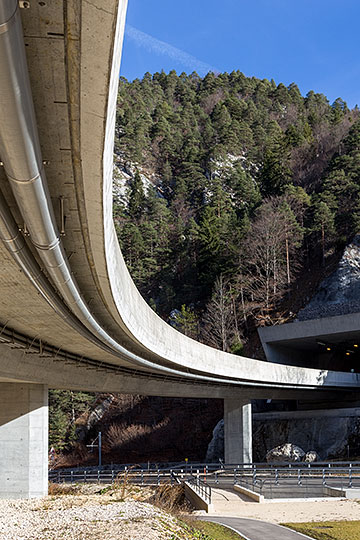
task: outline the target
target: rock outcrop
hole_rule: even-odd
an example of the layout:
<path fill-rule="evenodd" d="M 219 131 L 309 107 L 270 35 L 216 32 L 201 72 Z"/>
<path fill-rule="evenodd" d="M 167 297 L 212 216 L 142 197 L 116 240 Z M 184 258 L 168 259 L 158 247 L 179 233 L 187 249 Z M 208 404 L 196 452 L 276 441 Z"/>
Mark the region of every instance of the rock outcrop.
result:
<path fill-rule="evenodd" d="M 285 443 L 287 444 L 280 445 L 270 450 L 266 455 L 266 460 L 268 463 L 272 463 L 279 462 L 277 463 L 290 462 L 298 462 L 302 461 L 306 454 L 301 448 L 296 445 L 289 443 Z"/>
<path fill-rule="evenodd" d="M 320 284 L 318 291 L 305 308 L 299 311 L 297 319 L 300 321 L 305 320 L 346 314 L 360 312 L 360 234 L 357 234 L 349 245 L 345 249 L 342 257 L 336 270 Z"/>
<path fill-rule="evenodd" d="M 268 451 L 277 446 L 290 441 L 301 448 L 306 452 L 315 451 L 321 460 L 336 459 L 347 459 L 349 455 L 355 457 L 360 456 L 360 417 L 350 416 L 312 417 L 298 418 L 276 419 L 263 421 L 259 419 L 253 421 L 253 455 L 254 461 L 263 462 Z"/>
<path fill-rule="evenodd" d="M 220 461 L 224 459 L 224 421 L 222 418 L 216 425 L 213 431 L 213 436 L 208 446 L 205 461 L 209 463 L 215 463 Z"/>
<path fill-rule="evenodd" d="M 98 404 L 97 404 L 95 408 L 89 413 L 86 424 L 81 425 L 77 427 L 76 432 L 77 441 L 81 442 L 85 439 L 88 432 L 102 419 L 109 409 L 111 405 L 114 400 L 114 395 L 110 394 Z"/>
<path fill-rule="evenodd" d="M 264 462 L 268 452 L 278 446 L 283 446 L 290 441 L 296 446 L 303 450 L 304 454 L 301 459 L 306 462 L 334 459 L 348 459 L 348 456 L 356 457 L 360 455 L 360 416 L 322 416 L 312 417 L 310 414 L 308 418 L 295 418 L 264 420 L 258 418 L 253 420 L 253 462 Z M 205 461 L 214 463 L 224 458 L 224 423 L 222 419 L 216 425 L 213 431 L 213 436 L 209 444 Z"/>
<path fill-rule="evenodd" d="M 307 463 L 312 463 L 318 461 L 320 461 L 320 458 L 316 451 L 312 450 L 313 451 L 306 452 L 303 461 Z"/>

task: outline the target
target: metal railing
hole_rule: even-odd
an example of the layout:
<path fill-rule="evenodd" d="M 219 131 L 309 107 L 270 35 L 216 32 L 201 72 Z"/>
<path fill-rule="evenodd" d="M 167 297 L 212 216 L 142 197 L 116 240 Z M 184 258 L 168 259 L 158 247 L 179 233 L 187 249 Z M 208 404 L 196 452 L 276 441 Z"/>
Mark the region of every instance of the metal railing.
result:
<path fill-rule="evenodd" d="M 56 483 L 97 483 L 110 484 L 116 482 L 120 482 L 126 475 L 127 482 L 142 485 L 159 485 L 165 482 L 176 483 L 177 481 L 171 470 L 163 470 L 157 469 L 153 470 L 125 468 L 123 469 L 116 469 L 106 470 L 102 469 L 92 470 L 85 469 L 83 470 L 62 470 L 49 472 L 49 481 Z"/>
<path fill-rule="evenodd" d="M 201 480 L 199 476 L 192 476 L 186 480 L 185 483 L 189 485 L 207 504 L 211 504 L 212 493 L 211 486 L 202 480 Z"/>
<path fill-rule="evenodd" d="M 201 481 L 208 487 L 227 486 L 238 484 L 261 494 L 266 498 L 325 497 L 325 487 L 329 487 L 341 489 L 360 488 L 360 462 L 304 463 L 300 463 L 266 464 L 268 463 L 231 465 L 217 464 L 172 464 L 163 468 L 158 467 L 120 466 L 96 468 L 56 470 L 49 472 L 49 480 L 58 483 L 79 483 L 83 482 L 96 483 L 112 483 L 121 480 L 126 474 L 127 482 L 142 485 L 158 485 L 164 482 L 174 484 L 188 480 L 194 483 L 194 479 Z"/>
<path fill-rule="evenodd" d="M 238 484 L 257 492 L 267 498 L 294 498 L 323 497 L 329 495 L 324 491 L 326 487 L 342 490 L 353 488 L 360 488 L 360 467 L 351 465 L 347 467 L 334 466 L 320 467 L 310 467 L 306 464 L 292 464 L 286 467 L 258 468 L 254 465 L 250 470 L 238 469 L 234 469 L 234 484 Z"/>

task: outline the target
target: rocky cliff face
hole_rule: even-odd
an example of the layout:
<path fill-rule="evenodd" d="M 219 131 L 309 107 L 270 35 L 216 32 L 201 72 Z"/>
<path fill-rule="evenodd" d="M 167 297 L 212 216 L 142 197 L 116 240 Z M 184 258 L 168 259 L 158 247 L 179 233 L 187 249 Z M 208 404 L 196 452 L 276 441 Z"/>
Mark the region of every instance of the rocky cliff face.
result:
<path fill-rule="evenodd" d="M 255 420 L 253 424 L 253 457 L 255 461 L 264 462 L 268 451 L 277 446 L 289 442 L 300 447 L 306 452 L 315 449 L 321 460 L 338 459 L 348 459 L 348 453 L 355 458 L 359 453 L 360 417 L 323 417 L 313 418 L 309 417 L 300 419 L 286 419 L 266 421 Z"/>
<path fill-rule="evenodd" d="M 160 181 L 160 180 L 153 171 L 142 168 L 125 160 L 119 156 L 115 162 L 113 170 L 113 200 L 115 204 L 119 203 L 126 207 L 128 207 L 130 188 L 137 168 L 139 171 L 143 186 L 144 192 L 146 195 L 151 188 L 156 188 Z M 160 191 L 158 196 L 161 196 Z"/>
<path fill-rule="evenodd" d="M 360 311 L 360 234 L 357 234 L 349 245 L 345 249 L 337 269 L 327 278 L 321 283 L 317 292 L 306 307 L 298 313 L 298 320 L 306 320 L 310 319 L 355 313 Z"/>
<path fill-rule="evenodd" d="M 356 416 L 343 417 L 312 417 L 310 414 L 308 418 L 294 418 L 263 420 L 259 417 L 253 420 L 253 462 L 265 462 L 267 453 L 272 449 L 280 445 L 291 443 L 302 448 L 304 452 L 315 451 L 321 460 L 354 458 L 360 456 L 360 417 Z M 208 447 L 206 458 L 208 462 L 214 463 L 224 458 L 224 421 L 220 420 L 213 431 L 213 437 Z"/>
<path fill-rule="evenodd" d="M 212 438 L 208 446 L 206 454 L 205 461 L 209 463 L 217 463 L 220 459 L 224 459 L 224 421 L 222 418 L 216 425 L 212 433 Z"/>

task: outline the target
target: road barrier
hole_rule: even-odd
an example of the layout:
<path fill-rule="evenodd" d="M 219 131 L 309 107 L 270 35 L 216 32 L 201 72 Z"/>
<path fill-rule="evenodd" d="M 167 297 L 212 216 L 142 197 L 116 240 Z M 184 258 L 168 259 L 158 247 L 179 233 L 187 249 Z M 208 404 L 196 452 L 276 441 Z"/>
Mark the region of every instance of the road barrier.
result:
<path fill-rule="evenodd" d="M 199 463 L 191 464 L 171 464 L 171 467 L 150 467 L 144 468 L 132 465 L 82 469 L 78 468 L 49 471 L 49 481 L 57 483 L 108 483 L 121 482 L 126 474 L 127 482 L 142 485 L 158 485 L 162 483 L 168 483 L 172 484 L 186 481 L 203 493 L 205 498 L 210 491 L 211 498 L 211 487 L 217 487 L 238 485 L 257 493 L 266 499 L 304 497 L 323 497 L 332 492 L 323 488 L 334 488 L 334 493 L 351 489 L 360 488 L 360 462 L 320 462 L 310 463 L 296 462 L 298 463 L 220 465 Z"/>

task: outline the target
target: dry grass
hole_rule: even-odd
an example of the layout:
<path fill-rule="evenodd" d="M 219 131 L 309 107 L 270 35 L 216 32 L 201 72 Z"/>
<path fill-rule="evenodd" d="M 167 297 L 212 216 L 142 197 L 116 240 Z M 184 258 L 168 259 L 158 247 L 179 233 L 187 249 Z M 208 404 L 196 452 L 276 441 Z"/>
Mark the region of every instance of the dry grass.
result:
<path fill-rule="evenodd" d="M 111 487 L 112 491 L 118 494 L 119 498 L 118 500 L 123 501 L 128 496 L 132 494 L 136 488 L 136 486 L 130 483 L 131 478 L 137 475 L 131 471 L 139 465 L 134 465 L 122 472 L 118 473 Z"/>
<path fill-rule="evenodd" d="M 117 449 L 121 449 L 124 445 L 133 444 L 138 445 L 144 436 L 152 435 L 157 431 L 164 428 L 169 423 L 169 419 L 167 418 L 153 426 L 150 426 L 138 424 L 132 424 L 128 425 L 124 423 L 120 424 L 111 424 L 104 435 L 103 449 L 105 453 L 109 453 Z"/>
<path fill-rule="evenodd" d="M 153 505 L 177 517 L 184 514 L 185 512 L 189 512 L 189 506 L 185 498 L 185 491 L 184 486 L 179 484 L 173 485 L 168 483 L 164 483 L 156 487 L 154 494 L 150 501 Z"/>
<path fill-rule="evenodd" d="M 74 495 L 81 494 L 81 489 L 79 485 L 69 484 L 62 483 L 60 484 L 49 482 L 48 487 L 48 495 L 51 496 Z"/>
<path fill-rule="evenodd" d="M 41 513 L 51 511 L 51 527 L 58 527 L 46 536 L 48 529 L 44 529 L 35 537 L 44 540 L 56 540 L 61 537 L 65 539 L 78 540 L 86 538 L 116 540 L 120 538 L 138 540 L 240 540 L 239 536 L 218 525 L 198 521 L 188 516 L 189 509 L 184 502 L 184 488 L 180 485 L 162 484 L 156 488 L 148 486 L 142 487 L 128 485 L 132 472 L 128 470 L 117 478 L 116 482 L 111 485 L 86 484 L 73 486 L 66 484 L 50 484 L 49 491 L 50 497 L 32 504 L 31 512 Z M 131 501 L 149 503 L 161 509 L 161 514 L 155 512 L 151 518 L 139 517 L 123 519 L 118 519 L 122 514 L 121 508 L 116 520 L 110 519 L 111 507 L 118 504 L 127 504 Z M 65 518 L 66 512 L 78 512 L 69 530 L 70 525 L 60 522 Z M 97 512 L 102 512 L 107 506 L 110 510 L 109 518 L 99 516 Z M 86 510 L 90 506 L 95 513 L 93 519 L 86 517 Z"/>
<path fill-rule="evenodd" d="M 72 452 L 57 455 L 55 461 L 49 464 L 52 469 L 63 468 L 77 467 L 81 463 L 85 463 L 92 460 L 95 454 L 90 453 L 84 444 L 80 443 L 75 443 L 71 451 Z"/>

